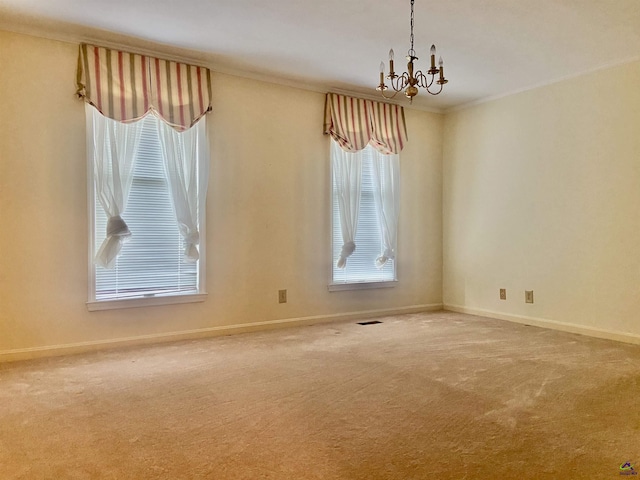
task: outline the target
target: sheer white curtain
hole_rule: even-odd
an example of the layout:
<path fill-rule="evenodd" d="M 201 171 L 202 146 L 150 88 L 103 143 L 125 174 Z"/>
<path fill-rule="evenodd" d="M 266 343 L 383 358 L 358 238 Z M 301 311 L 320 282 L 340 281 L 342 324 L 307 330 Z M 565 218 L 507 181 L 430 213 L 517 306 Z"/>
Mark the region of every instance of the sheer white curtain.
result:
<path fill-rule="evenodd" d="M 208 145 L 206 139 L 206 119 L 202 118 L 191 128 L 180 133 L 162 121 L 159 133 L 161 145 L 170 193 L 178 226 L 185 243 L 184 259 L 188 262 L 196 262 L 200 257 L 197 247 L 199 243 L 199 212 L 205 201 L 208 178 Z"/>
<path fill-rule="evenodd" d="M 331 150 L 332 168 L 336 187 L 343 244 L 340 256 L 337 263 L 337 268 L 344 268 L 348 257 L 355 251 L 356 246 L 354 242 L 357 229 L 361 194 L 362 156 L 362 151 L 351 153 L 343 150 L 333 138 L 331 144 Z"/>
<path fill-rule="evenodd" d="M 376 265 L 379 269 L 384 266 L 389 259 L 395 259 L 397 244 L 397 238 L 399 211 L 399 178 L 399 154 L 384 155 L 374 149 L 373 160 L 373 170 L 374 198 L 381 234 L 384 251 L 376 260 Z"/>
<path fill-rule="evenodd" d="M 96 108 L 86 104 L 87 130 L 89 153 L 93 158 L 93 165 L 96 197 L 108 217 L 106 237 L 96 255 L 95 263 L 106 268 L 113 268 L 115 261 L 121 250 L 123 244 L 131 235 L 128 226 L 121 216 L 125 211 L 133 178 L 133 169 L 142 130 L 141 122 L 124 124 L 101 115 Z"/>

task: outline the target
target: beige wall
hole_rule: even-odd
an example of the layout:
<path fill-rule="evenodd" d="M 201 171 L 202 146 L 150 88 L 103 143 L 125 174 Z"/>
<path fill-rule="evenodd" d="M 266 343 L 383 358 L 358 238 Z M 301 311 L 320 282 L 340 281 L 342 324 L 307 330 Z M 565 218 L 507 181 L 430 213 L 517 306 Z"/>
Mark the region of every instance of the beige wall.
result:
<path fill-rule="evenodd" d="M 443 170 L 444 266 L 443 300 L 446 305 L 522 321 L 536 320 L 568 323 L 563 328 L 599 334 L 598 330 L 640 336 L 640 190 L 640 63 L 632 63 L 497 100 L 447 115 L 445 122 Z M 524 303 L 524 290 L 534 290 L 535 304 Z M 499 288 L 508 288 L 508 300 L 499 301 Z"/>
<path fill-rule="evenodd" d="M 329 138 L 322 135 L 324 95 L 220 74 L 214 74 L 214 113 L 208 118 L 212 163 L 207 209 L 207 301 L 202 303 L 94 312 L 87 312 L 87 203 L 84 104 L 74 96 L 77 45 L 0 31 L 0 360 L 38 353 L 30 350 L 51 347 L 116 341 L 243 324 L 314 316 L 325 317 L 364 311 L 399 310 L 441 303 L 442 269 L 442 119 L 440 115 L 410 110 L 406 111 L 410 140 L 401 157 L 402 185 L 398 272 L 400 280 L 396 288 L 365 291 L 329 292 Z M 288 304 L 277 304 L 277 289 L 288 288 Z"/>
<path fill-rule="evenodd" d="M 324 94 L 214 73 L 214 112 L 209 118 L 212 165 L 208 199 L 207 274 L 208 299 L 205 303 L 87 312 L 87 220 L 84 115 L 82 102 L 74 97 L 77 45 L 0 31 L 0 360 L 55 353 L 56 346 L 93 347 L 104 342 L 153 340 L 178 332 L 188 336 L 251 323 L 315 317 L 322 320 L 364 311 L 405 311 L 443 303 L 450 308 L 607 336 L 607 332 L 640 340 L 640 217 L 640 62 L 612 68 L 441 116 L 407 109 L 410 141 L 402 155 L 399 285 L 393 289 L 329 293 L 328 137 L 321 135 Z M 288 288 L 289 303 L 277 304 L 277 289 Z M 524 289 L 535 291 L 535 304 L 524 304 Z M 508 288 L 507 301 L 498 300 L 498 288 Z"/>

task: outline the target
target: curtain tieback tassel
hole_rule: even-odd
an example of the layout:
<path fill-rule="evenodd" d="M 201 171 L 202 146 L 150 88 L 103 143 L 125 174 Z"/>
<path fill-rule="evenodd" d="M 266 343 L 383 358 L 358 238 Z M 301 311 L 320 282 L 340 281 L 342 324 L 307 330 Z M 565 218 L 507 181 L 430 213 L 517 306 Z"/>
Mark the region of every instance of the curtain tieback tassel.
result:
<path fill-rule="evenodd" d="M 125 221 L 118 215 L 109 217 L 107 224 L 107 237 L 112 237 L 116 236 L 121 237 L 128 237 L 132 235 Z"/>
<path fill-rule="evenodd" d="M 354 242 L 348 242 L 343 245 L 341 252 L 340 257 L 337 263 L 337 268 L 343 269 L 346 265 L 346 259 L 354 253 L 356 246 Z"/>
<path fill-rule="evenodd" d="M 186 262 L 193 263 L 199 260 L 199 253 L 197 247 L 195 246 L 199 244 L 199 233 L 196 229 L 196 231 L 188 233 L 183 237 L 185 242 L 185 249 L 184 253 Z"/>
<path fill-rule="evenodd" d="M 395 253 L 393 249 L 387 248 L 382 255 L 377 258 L 375 262 L 377 267 L 381 268 L 386 264 L 388 260 L 393 259 L 395 259 Z"/>

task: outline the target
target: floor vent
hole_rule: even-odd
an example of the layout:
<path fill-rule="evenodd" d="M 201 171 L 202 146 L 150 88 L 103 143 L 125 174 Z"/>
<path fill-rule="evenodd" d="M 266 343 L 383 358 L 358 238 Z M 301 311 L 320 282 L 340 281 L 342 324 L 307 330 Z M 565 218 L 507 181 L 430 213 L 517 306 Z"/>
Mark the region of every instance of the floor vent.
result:
<path fill-rule="evenodd" d="M 359 325 L 370 325 L 383 323 L 383 322 L 375 320 L 373 321 L 358 322 Z"/>

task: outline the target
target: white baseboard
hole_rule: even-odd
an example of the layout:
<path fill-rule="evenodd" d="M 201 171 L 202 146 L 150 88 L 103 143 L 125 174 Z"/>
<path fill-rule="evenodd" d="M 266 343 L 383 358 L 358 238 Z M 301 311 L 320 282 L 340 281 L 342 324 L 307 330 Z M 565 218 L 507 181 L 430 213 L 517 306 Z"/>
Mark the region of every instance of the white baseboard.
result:
<path fill-rule="evenodd" d="M 220 336 L 266 330 L 340 321 L 347 321 L 365 318 L 443 310 L 442 304 L 424 304 L 404 307 L 351 312 L 335 314 L 302 317 L 205 328 L 192 330 L 145 335 L 130 337 L 65 344 L 6 350 L 0 350 L 0 363 L 40 358 L 75 354 L 115 348 L 202 338 Z"/>
<path fill-rule="evenodd" d="M 525 316 L 508 314 L 486 310 L 446 304 L 442 306 L 444 310 L 475 315 L 485 317 L 541 327 L 599 338 L 634 344 L 640 344 L 640 335 L 628 333 L 612 331 L 551 320 Z"/>

